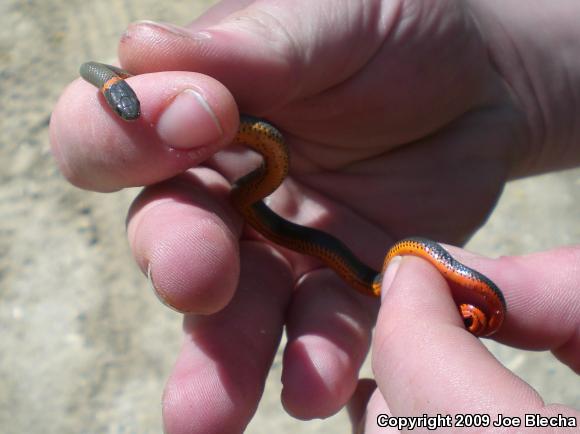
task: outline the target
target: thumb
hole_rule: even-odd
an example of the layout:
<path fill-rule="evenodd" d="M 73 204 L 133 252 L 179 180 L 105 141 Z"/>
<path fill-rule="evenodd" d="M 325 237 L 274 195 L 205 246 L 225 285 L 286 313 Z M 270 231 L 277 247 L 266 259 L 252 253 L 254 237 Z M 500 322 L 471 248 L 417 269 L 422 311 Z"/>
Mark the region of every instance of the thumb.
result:
<path fill-rule="evenodd" d="M 389 28 L 389 16 L 396 17 L 396 10 L 389 11 L 379 2 L 349 2 L 297 0 L 290 2 L 258 1 L 249 4 L 245 1 L 224 1 L 186 28 L 147 21 L 132 24 L 121 39 L 119 54 L 123 66 L 134 74 L 172 70 L 194 71 L 212 76 L 221 82 L 232 92 L 242 111 L 258 115 L 270 112 L 296 98 L 304 97 L 333 86 L 349 77 L 376 52 Z"/>
<path fill-rule="evenodd" d="M 377 384 L 391 411 L 394 415 L 428 414 L 456 412 L 472 412 L 479 411 L 492 414 L 501 410 L 513 409 L 514 396 L 527 405 L 539 405 L 540 401 L 524 382 L 519 380 L 510 372 L 501 366 L 478 340 L 465 331 L 446 282 L 436 269 L 421 259 L 410 257 L 403 257 L 389 286 L 381 305 L 374 338 L 372 364 Z"/>
<path fill-rule="evenodd" d="M 404 257 L 382 287 L 387 290 L 379 313 L 373 345 L 373 370 L 378 387 L 392 415 L 450 414 L 473 413 L 485 415 L 509 414 L 513 416 L 534 413 L 550 416 L 561 414 L 577 418 L 577 412 L 564 406 L 550 405 L 546 406 L 535 390 L 499 363 L 479 341 L 464 331 L 447 283 L 434 267 L 419 258 Z M 551 276 L 562 284 L 571 283 L 570 278 L 563 273 Z M 549 252 L 544 252 L 543 264 L 547 262 Z M 568 301 L 577 304 L 577 297 L 571 296 Z M 554 260 L 554 253 L 562 259 L 557 250 L 551 253 Z M 569 289 L 578 287 L 573 283 Z"/>

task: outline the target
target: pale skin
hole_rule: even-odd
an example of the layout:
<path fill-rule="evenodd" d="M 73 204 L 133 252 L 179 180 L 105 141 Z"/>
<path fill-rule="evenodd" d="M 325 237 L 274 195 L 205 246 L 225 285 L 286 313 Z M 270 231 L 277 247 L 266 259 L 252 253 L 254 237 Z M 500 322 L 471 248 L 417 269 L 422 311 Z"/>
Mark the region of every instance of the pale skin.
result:
<path fill-rule="evenodd" d="M 477 340 L 464 330 L 445 282 L 431 266 L 418 258 L 405 258 L 389 270 L 379 315 L 377 301 L 352 292 L 331 272 L 309 258 L 278 249 L 247 229 L 227 199 L 230 182 L 250 170 L 259 160 L 237 148 L 225 151 L 236 131 L 239 111 L 264 117 L 284 130 L 293 156 L 289 179 L 268 204 L 290 220 L 332 232 L 377 269 L 390 243 L 408 235 L 421 235 L 452 244 L 461 244 L 483 223 L 508 179 L 580 165 L 579 141 L 580 60 L 577 19 L 580 9 L 576 0 L 542 2 L 494 1 L 265 1 L 224 1 L 186 28 L 148 22 L 132 24 L 121 40 L 119 54 L 121 66 L 138 75 L 128 80 L 141 99 L 142 118 L 127 124 L 110 113 L 93 87 L 78 79 L 67 88 L 55 108 L 51 123 L 51 143 L 62 172 L 74 185 L 95 191 L 112 191 L 131 186 L 146 186 L 128 214 L 128 238 L 136 259 L 164 303 L 185 314 L 183 346 L 166 387 L 163 402 L 164 428 L 169 434 L 242 432 L 254 413 L 284 326 L 289 340 L 284 352 L 282 403 L 291 415 L 304 419 L 330 416 L 348 403 L 354 426 L 368 433 L 386 431 L 374 425 L 374 413 L 405 415 L 448 412 L 577 414 L 574 409 L 546 405 L 530 387 L 500 365 Z M 496 340 L 516 347 L 549 350 L 564 363 L 580 373 L 579 247 L 572 246 L 519 257 L 483 258 L 455 248 L 451 251 L 464 263 L 491 277 L 504 291 L 510 311 Z M 376 320 L 372 357 L 375 380 L 358 381 L 358 371 L 369 348 Z"/>

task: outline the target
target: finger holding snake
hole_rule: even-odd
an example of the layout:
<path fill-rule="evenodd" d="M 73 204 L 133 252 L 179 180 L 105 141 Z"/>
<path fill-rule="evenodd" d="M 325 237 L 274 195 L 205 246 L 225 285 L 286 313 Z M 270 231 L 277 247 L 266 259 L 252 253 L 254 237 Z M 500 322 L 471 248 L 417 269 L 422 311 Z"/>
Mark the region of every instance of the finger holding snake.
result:
<path fill-rule="evenodd" d="M 460 312 L 469 331 L 478 336 L 492 335 L 500 329 L 505 316 L 506 304 L 503 294 L 490 279 L 453 258 L 443 246 L 430 240 L 416 237 L 399 241 L 387 252 L 382 271 L 376 271 L 358 259 L 354 253 L 338 239 L 325 232 L 288 221 L 274 212 L 264 203 L 264 199 L 276 191 L 288 175 L 290 164 L 289 152 L 281 132 L 265 120 L 241 114 L 239 129 L 232 143 L 248 147 L 259 154 L 263 160 L 257 168 L 236 180 L 231 192 L 231 201 L 250 226 L 270 241 L 295 251 L 316 257 L 339 275 L 355 289 L 364 294 L 376 297 L 380 295 L 384 274 L 391 260 L 400 255 L 412 255 L 422 257 L 430 262 L 455 286 L 463 290 Z M 125 121 L 136 121 L 141 115 L 140 101 L 126 80 L 131 74 L 117 67 L 95 62 L 88 62 L 81 65 L 80 74 L 87 81 L 99 89 L 112 111 Z"/>
<path fill-rule="evenodd" d="M 165 72 L 128 77 L 127 82 L 138 93 L 141 104 L 141 114 L 138 120 L 131 122 L 124 121 L 108 107 L 104 98 L 95 98 L 97 92 L 94 86 L 81 79 L 75 80 L 66 88 L 53 112 L 50 131 L 52 148 L 62 171 L 69 181 L 82 188 L 105 192 L 133 186 L 149 185 L 165 180 L 201 163 L 221 149 L 229 145 L 237 130 L 238 112 L 233 97 L 223 85 L 208 76 L 191 72 Z"/>
<path fill-rule="evenodd" d="M 209 262 L 195 261 L 202 251 L 191 247 L 196 245 L 195 238 L 187 238 L 186 234 L 196 233 L 196 229 L 191 227 L 191 221 L 199 221 L 199 218 L 189 219 L 187 212 L 183 214 L 177 213 L 177 218 L 171 223 L 162 215 L 157 214 L 157 218 L 145 219 L 133 218 L 130 227 L 130 235 L 133 240 L 146 241 L 137 247 L 137 256 L 144 259 L 139 261 L 145 269 L 150 260 L 165 256 L 170 260 L 166 264 L 172 262 L 171 258 L 182 258 L 184 262 L 179 262 L 173 267 L 165 267 L 169 288 L 174 288 L 167 291 L 160 291 L 166 302 L 179 310 L 205 312 L 215 311 L 217 307 L 224 304 L 233 291 L 232 284 L 236 279 L 237 274 L 236 267 L 211 267 L 212 262 L 217 256 L 232 258 L 223 252 L 232 252 L 232 244 L 225 243 L 222 249 L 219 241 L 212 245 L 217 248 L 216 252 L 211 252 Z M 296 327 L 296 332 L 300 329 L 309 333 L 322 335 L 325 342 L 331 342 L 330 347 L 326 346 L 319 354 L 328 360 L 329 355 L 346 352 L 347 359 L 353 363 L 342 364 L 340 357 L 331 362 L 339 368 L 331 370 L 327 363 L 325 372 L 329 374 L 328 380 L 334 382 L 333 378 L 350 378 L 356 382 L 356 372 L 368 345 L 368 339 L 357 333 L 352 334 L 357 345 L 352 345 L 352 338 L 345 339 L 345 333 L 339 332 L 340 328 L 328 332 L 328 324 L 333 324 L 333 320 L 337 320 L 334 313 L 341 311 L 340 305 L 345 306 L 341 299 L 353 299 L 349 293 L 339 292 L 324 296 L 320 299 L 324 310 L 316 315 L 308 315 L 308 309 L 300 311 L 300 307 L 293 304 L 290 314 L 302 318 L 292 324 L 310 324 L 310 327 Z M 173 182 L 166 185 L 171 193 L 163 192 L 157 196 L 153 194 L 136 206 L 134 216 L 138 216 L 141 210 L 145 210 L 144 215 L 162 202 L 165 207 L 169 201 L 170 205 L 183 203 L 187 206 L 193 205 L 193 209 L 197 210 L 210 211 L 216 207 L 227 210 L 226 199 L 226 184 L 224 179 L 218 176 L 212 180 L 207 177 L 207 172 L 194 172 L 193 180 L 180 178 L 181 186 L 185 184 L 198 186 L 194 202 L 189 198 L 184 199 L 187 195 L 181 196 L 175 193 Z M 368 247 L 374 245 L 373 249 L 379 245 L 385 246 L 391 244 L 387 235 L 374 231 L 367 235 L 362 231 L 355 234 L 346 232 L 344 238 L 349 245 L 365 246 L 365 249 L 356 248 L 368 256 L 378 256 Z M 289 344 L 287 352 L 287 360 L 285 372 L 288 378 L 305 378 L 305 366 L 303 357 L 298 355 L 296 350 L 304 344 L 308 348 L 320 347 L 320 342 L 314 344 L 296 340 Z M 325 409 L 310 406 L 309 410 L 317 414 L 330 414 L 342 405 L 351 387 L 343 384 L 344 393 L 332 393 L 331 396 L 334 400 L 317 399 L 318 402 L 327 402 L 331 404 L 329 408 Z M 356 226 L 360 228 L 361 222 L 359 216 L 353 216 L 349 210 L 338 207 L 333 210 L 332 215 L 348 227 Z M 222 213 L 218 212 L 221 221 L 226 223 L 227 230 L 223 239 L 230 241 L 235 240 L 240 228 L 240 224 L 231 224 L 235 217 L 228 213 Z M 360 324 L 366 331 L 372 322 L 368 318 L 367 308 L 363 308 L 358 312 L 354 312 L 355 324 Z M 291 397 L 293 387 L 297 390 L 302 387 L 300 381 L 288 381 L 288 386 L 286 394 L 290 396 L 288 402 L 298 402 Z M 216 202 L 208 201 L 209 205 L 199 207 L 198 200 L 206 196 L 214 196 L 220 199 Z M 147 98 L 144 98 L 141 105 L 142 115 L 147 120 L 148 106 Z M 212 275 L 211 271 L 207 280 L 199 279 L 199 275 L 203 276 L 203 270 L 214 270 L 220 271 Z M 222 282 L 218 277 L 228 276 L 224 285 L 213 285 L 208 288 L 207 282 Z M 120 122 L 122 131 L 133 131 L 133 124 Z M 173 240 L 162 239 L 159 234 L 168 234 L 173 232 L 177 234 Z M 203 295 L 195 291 L 201 287 L 196 287 L 196 282 L 203 282 Z M 147 250 L 153 246 L 162 246 L 162 252 Z M 223 291 L 222 296 L 214 297 L 206 297 L 210 291 L 215 294 Z M 159 231 L 159 222 L 166 223 L 166 229 Z M 328 390 L 328 382 L 321 385 L 320 391 Z M 207 228 L 201 228 L 197 233 L 201 235 L 207 232 Z M 197 263 L 205 267 L 187 267 L 192 263 Z M 181 255 L 177 250 L 193 253 L 189 255 Z M 168 244 L 178 248 L 178 250 L 165 248 Z M 319 195 L 315 195 L 316 201 L 323 203 Z M 324 326 L 322 320 L 326 317 L 330 320 Z M 298 413 L 304 413 L 306 409 L 297 409 Z M 314 291 L 319 291 L 329 284 L 325 283 L 322 288 L 318 288 Z M 236 159 L 236 165 L 240 165 L 241 159 Z M 319 333 L 321 325 L 326 331 Z M 315 299 L 314 294 L 312 291 L 310 300 Z M 102 111 L 103 107 L 102 102 L 98 106 Z M 180 231 L 179 223 L 187 223 L 182 226 Z M 146 232 L 142 232 L 142 228 L 149 228 Z M 218 221 L 213 227 L 221 226 Z M 384 238 L 382 242 L 376 243 L 380 238 Z M 311 226 L 321 225 L 321 221 Z M 137 176 L 143 175 L 135 170 Z M 201 186 L 197 181 L 203 179 Z M 309 356 L 313 362 L 312 351 Z M 237 177 L 228 176 L 229 180 Z M 292 201 L 290 201 L 290 208 L 292 210 Z M 185 234 L 182 239 L 179 234 Z M 175 196 L 180 196 L 177 201 Z M 131 228 L 136 228 L 135 233 Z M 170 149 L 170 153 L 176 150 Z M 147 232 L 150 236 L 144 236 Z M 293 262 L 292 268 L 296 268 Z M 320 393 L 314 394 L 319 397 Z M 347 223 L 352 220 L 352 224 Z M 189 269 L 193 273 L 188 273 Z"/>

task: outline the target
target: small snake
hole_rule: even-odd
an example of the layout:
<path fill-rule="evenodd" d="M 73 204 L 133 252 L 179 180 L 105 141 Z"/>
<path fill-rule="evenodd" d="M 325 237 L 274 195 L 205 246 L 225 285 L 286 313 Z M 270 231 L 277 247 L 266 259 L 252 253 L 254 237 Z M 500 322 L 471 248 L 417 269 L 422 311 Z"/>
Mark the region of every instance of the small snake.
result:
<path fill-rule="evenodd" d="M 439 243 L 423 238 L 408 238 L 395 243 L 386 254 L 382 271 L 378 272 L 363 263 L 339 240 L 325 232 L 293 223 L 282 218 L 266 206 L 262 200 L 276 190 L 288 174 L 289 164 L 289 153 L 281 133 L 267 121 L 241 114 L 239 130 L 233 142 L 248 147 L 262 155 L 263 161 L 259 167 L 236 181 L 231 192 L 231 200 L 248 224 L 272 242 L 293 250 L 316 257 L 338 273 L 344 280 L 357 290 L 367 295 L 380 296 L 382 278 L 388 264 L 394 256 L 411 255 L 425 258 L 446 278 L 458 299 L 457 293 L 461 294 L 460 313 L 468 330 L 476 336 L 489 336 L 500 328 L 506 313 L 506 303 L 502 292 L 489 278 L 457 261 Z M 140 115 L 140 103 L 135 93 L 124 79 L 132 75 L 117 67 L 94 62 L 86 62 L 80 68 L 80 74 L 84 79 L 98 88 L 113 111 L 124 120 L 136 120 Z"/>

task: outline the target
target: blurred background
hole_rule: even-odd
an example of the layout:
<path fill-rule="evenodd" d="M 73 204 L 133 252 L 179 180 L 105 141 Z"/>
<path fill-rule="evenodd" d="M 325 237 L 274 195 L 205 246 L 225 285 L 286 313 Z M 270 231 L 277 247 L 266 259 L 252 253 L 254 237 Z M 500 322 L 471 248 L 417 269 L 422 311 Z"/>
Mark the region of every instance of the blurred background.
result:
<path fill-rule="evenodd" d="M 113 61 L 118 39 L 129 22 L 143 18 L 185 24 L 214 2 L 203 0 L 173 1 L 143 0 L 1 0 L 0 7 L 0 433 L 161 433 L 161 391 L 180 345 L 181 316 L 161 305 L 133 262 L 125 239 L 124 218 L 130 202 L 138 190 L 129 190 L 107 195 L 81 191 L 67 184 L 57 170 L 49 152 L 48 126 L 51 109 L 64 86 L 78 76 L 78 66 L 85 60 Z M 580 242 L 580 170 L 572 170 L 509 183 L 493 216 L 469 243 L 468 248 L 484 255 L 519 254 Z M 580 408 L 580 378 L 547 353 L 525 352 L 486 342 L 499 360 L 538 390 L 547 402 L 559 402 Z M 258 413 L 246 432 L 256 434 L 275 433 L 350 433 L 347 415 L 343 412 L 325 421 L 297 421 L 285 414 L 280 404 L 281 355 L 276 357 Z M 371 376 L 367 362 L 363 375 Z"/>

